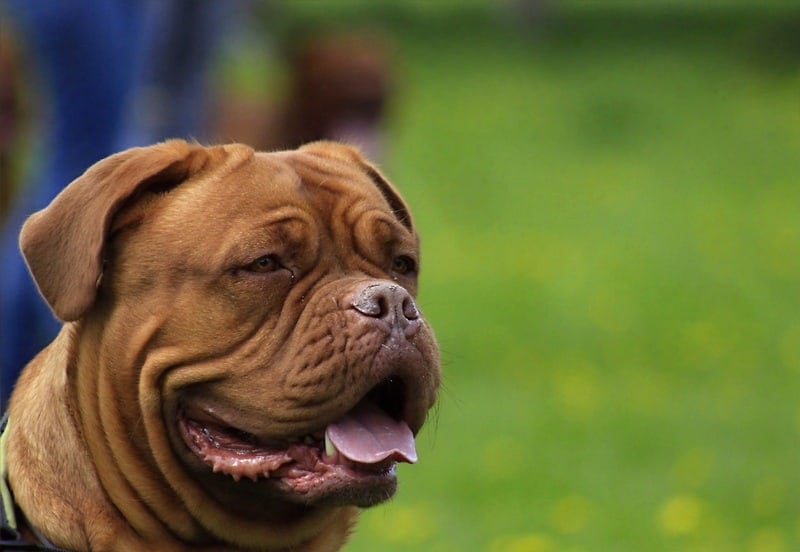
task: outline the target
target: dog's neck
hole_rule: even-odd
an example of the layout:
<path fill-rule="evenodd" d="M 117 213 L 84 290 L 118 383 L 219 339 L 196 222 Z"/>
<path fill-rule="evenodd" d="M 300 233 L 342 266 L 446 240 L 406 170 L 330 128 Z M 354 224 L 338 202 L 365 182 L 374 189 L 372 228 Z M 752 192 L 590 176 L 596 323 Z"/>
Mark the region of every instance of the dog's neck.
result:
<path fill-rule="evenodd" d="M 0 526 L 0 550 L 15 549 L 66 552 L 56 547 L 33 526 L 29 524 L 17 507 L 12 493 L 7 482 L 7 472 L 6 451 L 8 436 L 9 421 L 8 413 L 5 413 L 0 422 L 0 501 L 0 518 L 2 522 Z"/>
<path fill-rule="evenodd" d="M 48 359 L 58 357 L 73 361 L 72 344 L 76 327 L 67 324 L 53 342 L 30 363 L 17 382 L 9 407 L 9 415 L 14 424 L 8 430 L 7 457 L 8 480 L 18 506 L 31 526 L 37 527 L 44 537 L 57 541 L 57 545 L 70 549 L 87 548 L 89 543 L 81 525 L 83 504 L 74 503 L 75 497 L 92 495 L 102 497 L 102 492 L 97 485 L 92 466 L 76 446 L 81 441 L 69 403 L 68 382 L 69 363 L 61 362 L 57 371 L 42 378 L 43 371 L 52 371 L 54 364 Z M 85 486 L 85 490 L 76 493 L 75 485 Z M 72 484 L 68 480 L 73 477 L 78 477 Z M 37 485 L 28 485 L 29 481 L 35 481 Z"/>

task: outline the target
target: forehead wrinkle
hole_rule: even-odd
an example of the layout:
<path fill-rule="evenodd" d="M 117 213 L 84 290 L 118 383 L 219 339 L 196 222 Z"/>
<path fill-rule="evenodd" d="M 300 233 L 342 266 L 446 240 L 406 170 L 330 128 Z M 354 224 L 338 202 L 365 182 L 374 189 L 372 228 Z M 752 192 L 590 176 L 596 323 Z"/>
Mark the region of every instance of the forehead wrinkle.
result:
<path fill-rule="evenodd" d="M 300 176 L 286 160 L 274 154 L 261 152 L 256 154 L 254 160 L 246 177 L 258 192 L 268 191 L 273 194 L 285 192 L 287 196 L 300 190 L 303 184 Z"/>
<path fill-rule="evenodd" d="M 350 164 L 341 161 L 328 159 L 324 160 L 312 155 L 293 152 L 282 152 L 279 157 L 300 177 L 302 187 L 312 193 L 316 191 L 326 191 L 337 196 L 344 194 L 353 194 L 364 195 L 379 199 L 389 207 L 383 196 L 374 184 L 362 170 Z"/>
<path fill-rule="evenodd" d="M 347 168 L 349 174 L 344 175 L 324 170 L 326 166 L 320 167 L 314 164 L 306 163 L 301 160 L 297 167 L 301 182 L 301 188 L 309 202 L 334 234 L 341 234 L 349 243 L 353 228 L 364 216 L 374 212 L 385 213 L 389 219 L 393 219 L 391 207 L 383 195 L 365 175 L 344 165 L 335 168 Z"/>
<path fill-rule="evenodd" d="M 364 255 L 364 237 L 365 223 L 371 221 L 375 225 L 379 219 L 389 225 L 392 242 L 409 244 L 416 250 L 415 234 L 403 221 L 398 218 L 386 197 L 371 179 L 359 167 L 340 161 L 332 162 L 309 155 L 299 155 L 294 152 L 279 152 L 270 154 L 280 164 L 289 167 L 298 182 L 297 190 L 315 214 L 315 219 L 321 223 L 318 232 L 323 247 L 333 256 L 329 259 L 343 258 L 354 252 L 367 264 L 372 265 L 376 260 Z"/>
<path fill-rule="evenodd" d="M 314 187 L 319 191 L 327 192 L 329 196 L 333 198 L 334 208 L 329 210 L 331 214 L 336 213 L 342 214 L 347 222 L 354 225 L 366 216 L 373 214 L 377 218 L 386 222 L 391 226 L 395 240 L 415 239 L 416 234 L 404 209 L 398 211 L 381 188 L 366 175 L 348 166 L 350 177 L 321 171 L 316 166 L 306 165 L 319 180 L 310 180 L 301 176 L 302 184 L 305 188 Z"/>
<path fill-rule="evenodd" d="M 224 262 L 228 252 L 263 244 L 263 240 L 254 238 L 261 229 L 271 233 L 277 226 L 294 221 L 313 227 L 314 223 L 303 208 L 296 192 L 302 185 L 300 177 L 287 163 L 267 157 L 257 156 L 239 164 L 232 170 L 222 174 L 213 174 L 178 187 L 169 193 L 170 201 L 156 201 L 147 218 L 151 222 L 137 236 L 155 256 L 165 256 L 167 252 L 179 253 L 199 264 L 205 259 L 214 263 Z M 199 246 L 194 239 L 200 232 L 207 236 Z M 156 242 L 160 247 L 151 247 Z"/>

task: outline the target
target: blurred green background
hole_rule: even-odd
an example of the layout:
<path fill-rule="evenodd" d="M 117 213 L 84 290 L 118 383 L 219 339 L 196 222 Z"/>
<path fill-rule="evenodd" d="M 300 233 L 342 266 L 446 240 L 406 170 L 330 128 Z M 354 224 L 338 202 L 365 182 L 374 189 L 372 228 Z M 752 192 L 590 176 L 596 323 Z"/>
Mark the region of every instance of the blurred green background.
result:
<path fill-rule="evenodd" d="M 393 502 L 366 512 L 348 551 L 483 550 L 494 552 L 687 550 L 772 552 L 800 550 L 800 70 L 800 6 L 795 2 L 551 2 L 541 16 L 526 18 L 508 2 L 364 2 L 352 1 L 285 4 L 292 23 L 368 25 L 393 35 L 401 79 L 389 131 L 389 150 L 382 167 L 411 203 L 423 238 L 421 305 L 435 328 L 443 351 L 444 385 L 438 410 L 418 440 L 420 463 L 400 468 L 400 490 Z"/>

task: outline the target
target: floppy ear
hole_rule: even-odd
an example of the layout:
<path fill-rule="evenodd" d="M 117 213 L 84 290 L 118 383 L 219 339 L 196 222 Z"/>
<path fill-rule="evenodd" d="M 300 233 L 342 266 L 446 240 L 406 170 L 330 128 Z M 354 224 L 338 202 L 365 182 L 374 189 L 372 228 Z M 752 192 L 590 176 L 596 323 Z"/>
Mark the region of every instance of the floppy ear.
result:
<path fill-rule="evenodd" d="M 319 141 L 308 144 L 300 148 L 299 150 L 317 155 L 357 164 L 370 178 L 385 198 L 397 219 L 412 232 L 414 231 L 413 222 L 410 210 L 398 192 L 379 171 L 375 166 L 366 160 L 356 148 L 336 142 Z"/>
<path fill-rule="evenodd" d="M 133 148 L 103 159 L 95 164 L 63 190 L 47 207 L 29 217 L 23 226 L 20 236 L 20 247 L 26 262 L 39 290 L 57 317 L 63 321 L 71 321 L 80 318 L 94 302 L 99 278 L 102 272 L 103 251 L 108 231 L 113 217 L 129 198 L 144 190 L 155 188 L 164 190 L 176 185 L 203 168 L 209 158 L 205 148 L 179 140 L 173 140 L 148 147 Z"/>

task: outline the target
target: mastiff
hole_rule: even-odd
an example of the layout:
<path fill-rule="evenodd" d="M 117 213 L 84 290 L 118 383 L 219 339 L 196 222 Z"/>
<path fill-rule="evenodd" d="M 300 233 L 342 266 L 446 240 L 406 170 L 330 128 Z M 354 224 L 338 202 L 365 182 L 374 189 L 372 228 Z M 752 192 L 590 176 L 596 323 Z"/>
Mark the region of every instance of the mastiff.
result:
<path fill-rule="evenodd" d="M 340 549 L 354 526 L 359 510 L 388 500 L 396 490 L 396 462 L 416 462 L 414 439 L 435 401 L 440 379 L 438 349 L 432 331 L 415 302 L 420 247 L 409 209 L 394 187 L 352 147 L 321 141 L 290 151 L 262 153 L 240 144 L 208 147 L 176 140 L 121 152 L 96 163 L 23 226 L 19 245 L 41 294 L 64 325 L 57 338 L 24 369 L 11 397 L 3 446 L 8 488 L 16 506 L 4 509 L 24 540 L 38 540 L 66 550 L 278 550 L 311 551 Z"/>

